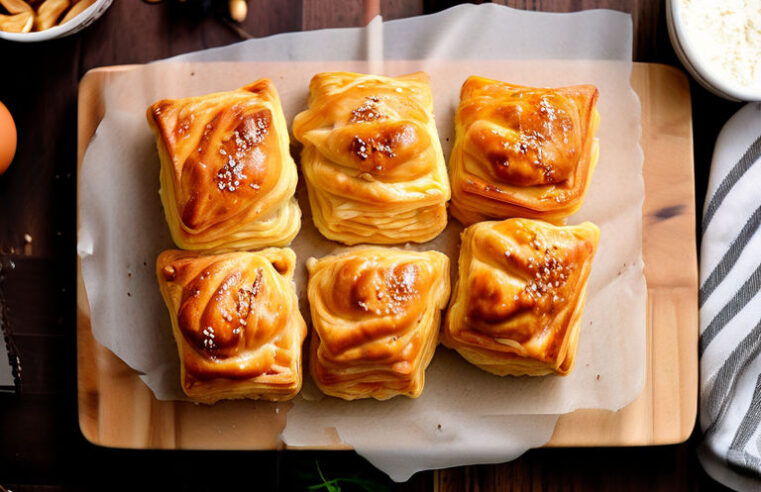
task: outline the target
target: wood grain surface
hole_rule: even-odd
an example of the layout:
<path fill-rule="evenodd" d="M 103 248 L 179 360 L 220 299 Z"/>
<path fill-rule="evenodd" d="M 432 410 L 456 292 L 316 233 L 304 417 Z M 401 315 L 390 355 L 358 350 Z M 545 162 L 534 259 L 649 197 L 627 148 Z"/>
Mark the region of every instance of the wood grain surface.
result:
<path fill-rule="evenodd" d="M 77 88 L 80 79 L 91 67 L 138 63 L 238 41 L 241 35 L 216 18 L 196 16 L 175 0 L 153 5 L 133 0 L 118 0 L 100 20 L 77 35 L 45 43 L 21 44 L 0 41 L 1 56 L 0 99 L 13 113 L 19 132 L 18 152 L 11 168 L 0 179 L 0 254 L 15 263 L 15 270 L 3 272 L 1 284 L 16 342 L 23 360 L 23 391 L 17 395 L 0 395 L 0 484 L 15 490 L 124 490 L 166 488 L 173 490 L 216 490 L 241 487 L 241 481 L 254 490 L 300 490 L 319 481 L 317 463 L 328 478 L 357 475 L 400 490 L 715 490 L 718 486 L 701 469 L 694 454 L 701 437 L 697 430 L 685 444 L 640 448 L 537 449 L 507 464 L 463 467 L 439 473 L 419 473 L 407 484 L 394 485 L 354 452 L 153 452 L 103 449 L 88 443 L 79 432 L 76 387 L 76 285 L 75 212 Z M 249 0 L 249 15 L 241 27 L 253 37 L 298 30 L 361 25 L 365 19 L 360 0 Z M 646 0 L 521 0 L 507 2 L 510 6 L 532 10 L 569 11 L 591 8 L 611 8 L 631 13 L 635 32 L 634 59 L 680 66 L 667 38 L 663 2 Z M 715 97 L 690 80 L 692 95 L 696 209 L 702 209 L 712 151 L 719 129 L 740 106 Z M 385 19 L 438 11 L 459 2 L 443 0 L 379 0 Z"/>

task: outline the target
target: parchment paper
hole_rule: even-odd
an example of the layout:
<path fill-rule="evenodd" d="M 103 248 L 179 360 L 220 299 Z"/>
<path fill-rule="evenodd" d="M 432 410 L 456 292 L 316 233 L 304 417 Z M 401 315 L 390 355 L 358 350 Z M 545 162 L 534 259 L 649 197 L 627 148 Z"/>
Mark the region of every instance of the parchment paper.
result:
<path fill-rule="evenodd" d="M 176 58 L 111 76 L 104 92 L 106 113 L 85 156 L 80 176 L 79 249 L 95 338 L 139 372 L 158 399 L 184 398 L 179 385 L 179 363 L 169 321 L 154 275 L 155 258 L 162 249 L 173 248 L 157 193 L 159 161 L 144 115 L 146 107 L 159 98 L 175 98 L 237 88 L 261 77 L 271 77 L 280 93 L 288 122 L 306 106 L 308 83 L 314 73 L 329 70 L 372 71 L 395 75 L 423 69 L 431 75 L 437 123 L 446 158 L 453 142 L 453 117 L 462 83 L 471 73 L 527 85 L 552 86 L 593 83 L 600 89 L 600 159 L 584 206 L 569 222 L 593 221 L 601 228 L 601 240 L 590 279 L 576 366 L 568 377 L 516 378 L 492 376 L 464 362 L 457 354 L 441 346 L 426 374 L 426 386 L 421 398 L 347 402 L 322 396 L 308 378 L 288 415 L 283 437 L 288 446 L 317 446 L 330 443 L 334 433 L 398 481 L 421 469 L 509 460 L 549 440 L 558 415 L 579 408 L 619 409 L 639 395 L 644 381 L 646 292 L 641 259 L 642 154 L 639 145 L 639 104 L 630 86 L 631 22 L 627 15 L 598 11 L 568 15 L 527 13 L 496 6 L 463 6 L 432 16 L 381 24 L 378 18 L 366 28 L 287 34 Z M 307 319 L 305 259 L 333 252 L 339 245 L 323 239 L 313 227 L 302 179 L 297 194 L 304 216 L 302 230 L 292 245 L 299 259 L 296 282 L 303 314 Z M 415 249 L 438 249 L 447 253 L 456 268 L 460 225 L 454 219 L 439 238 Z"/>

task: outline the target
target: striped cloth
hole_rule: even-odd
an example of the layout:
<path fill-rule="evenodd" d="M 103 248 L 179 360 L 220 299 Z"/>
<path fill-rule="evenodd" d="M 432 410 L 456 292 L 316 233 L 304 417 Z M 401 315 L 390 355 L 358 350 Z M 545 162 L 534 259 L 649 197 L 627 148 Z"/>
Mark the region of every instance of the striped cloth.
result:
<path fill-rule="evenodd" d="M 721 483 L 738 490 L 761 490 L 761 103 L 748 103 L 729 120 L 719 135 L 714 152 L 702 226 L 700 308 L 700 423 L 705 439 L 698 450 L 700 460 L 708 474 Z"/>

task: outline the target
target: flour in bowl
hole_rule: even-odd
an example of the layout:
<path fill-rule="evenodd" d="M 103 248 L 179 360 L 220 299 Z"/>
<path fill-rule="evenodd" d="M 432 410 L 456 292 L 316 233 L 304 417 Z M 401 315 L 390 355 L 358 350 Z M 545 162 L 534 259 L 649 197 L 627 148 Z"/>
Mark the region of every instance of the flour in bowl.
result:
<path fill-rule="evenodd" d="M 761 0 L 679 0 L 680 14 L 685 34 L 694 51 L 694 55 L 700 58 L 713 76 L 733 85 L 749 89 L 761 89 Z"/>

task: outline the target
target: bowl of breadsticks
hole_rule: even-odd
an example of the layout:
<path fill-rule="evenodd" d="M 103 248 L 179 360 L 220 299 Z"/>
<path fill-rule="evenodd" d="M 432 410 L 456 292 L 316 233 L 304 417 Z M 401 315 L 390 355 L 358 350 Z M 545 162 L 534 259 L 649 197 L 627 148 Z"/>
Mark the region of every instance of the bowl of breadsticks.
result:
<path fill-rule="evenodd" d="M 24 42 L 32 42 L 43 41 L 67 36 L 75 33 L 86 27 L 100 17 L 111 4 L 113 0 L 0 0 L 0 39 Z"/>

